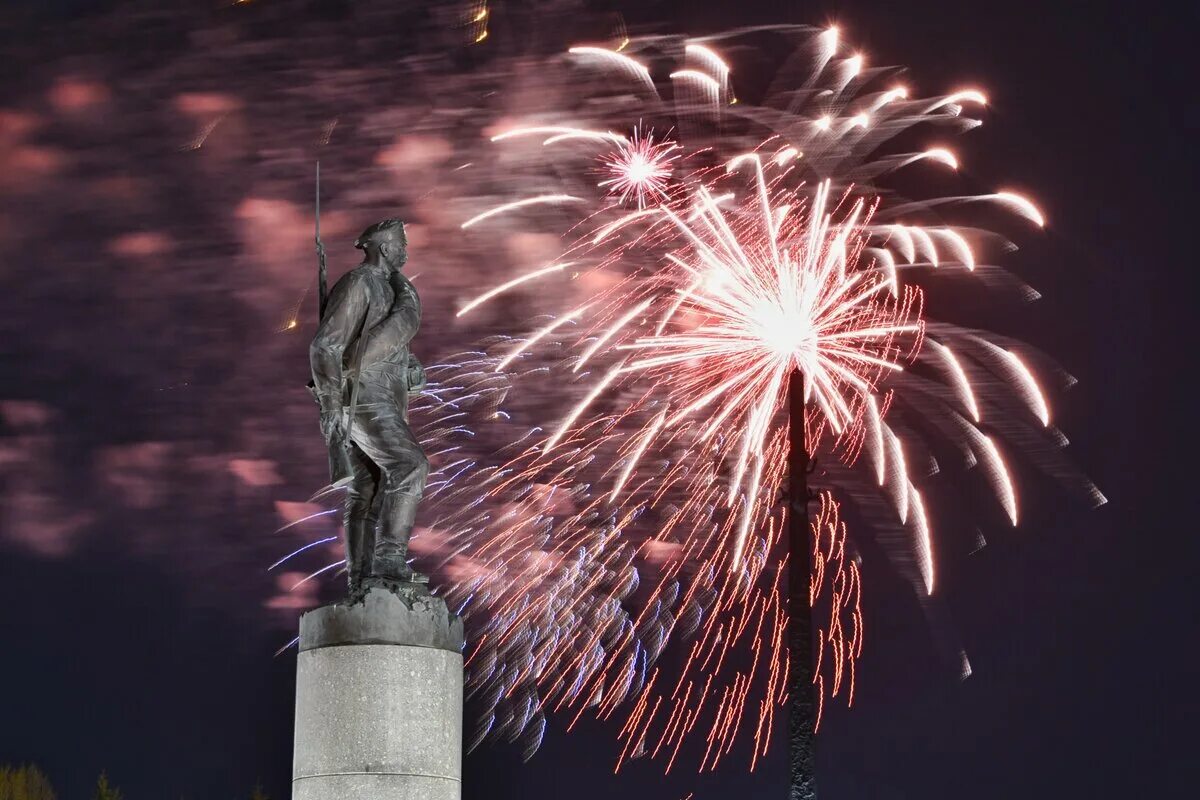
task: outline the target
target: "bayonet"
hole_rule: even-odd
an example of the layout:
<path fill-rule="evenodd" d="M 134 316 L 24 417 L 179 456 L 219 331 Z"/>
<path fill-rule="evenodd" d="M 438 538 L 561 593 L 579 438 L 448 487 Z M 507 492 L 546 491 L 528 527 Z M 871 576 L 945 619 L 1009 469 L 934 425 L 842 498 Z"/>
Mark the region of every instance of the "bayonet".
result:
<path fill-rule="evenodd" d="M 315 215 L 315 241 L 318 258 L 318 283 L 319 321 L 324 319 L 328 298 L 326 252 L 321 238 L 320 225 L 320 164 L 317 160 L 316 168 Z"/>

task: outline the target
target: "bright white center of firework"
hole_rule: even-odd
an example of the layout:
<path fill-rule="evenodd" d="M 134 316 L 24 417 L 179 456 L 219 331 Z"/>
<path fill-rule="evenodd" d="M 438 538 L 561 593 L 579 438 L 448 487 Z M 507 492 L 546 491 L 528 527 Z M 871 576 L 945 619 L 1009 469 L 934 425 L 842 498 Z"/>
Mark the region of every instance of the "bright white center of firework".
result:
<path fill-rule="evenodd" d="M 655 176 L 657 169 L 657 165 L 650 162 L 640 154 L 635 154 L 630 160 L 626 168 L 628 181 L 635 183 L 640 183 L 646 181 Z"/>
<path fill-rule="evenodd" d="M 793 359 L 798 366 L 810 364 L 818 355 L 818 337 L 810 319 L 796 309 L 783 308 L 780 304 L 764 300 L 756 304 L 751 315 L 754 327 L 753 333 L 763 346 L 782 360 Z"/>
<path fill-rule="evenodd" d="M 728 281 L 725 271 L 720 269 L 711 269 L 707 272 L 702 285 L 704 291 L 710 296 L 719 296 L 727 285 Z"/>

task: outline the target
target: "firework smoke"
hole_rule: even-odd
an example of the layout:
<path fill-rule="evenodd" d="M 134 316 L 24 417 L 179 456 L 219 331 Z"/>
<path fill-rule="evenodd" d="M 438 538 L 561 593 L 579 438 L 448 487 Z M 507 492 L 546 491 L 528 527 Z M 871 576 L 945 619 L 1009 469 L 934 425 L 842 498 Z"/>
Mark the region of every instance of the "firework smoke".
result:
<path fill-rule="evenodd" d="M 779 491 L 785 464 L 781 410 L 787 373 L 801 368 L 811 406 L 810 451 L 830 457 L 821 480 L 858 506 L 891 509 L 871 530 L 925 596 L 936 589 L 935 544 L 915 465 L 932 464 L 931 442 L 951 442 L 984 470 L 1009 521 L 1018 521 L 1015 489 L 996 431 L 1013 447 L 1051 453 L 1047 402 L 1021 347 L 925 316 L 918 281 L 932 274 L 1005 280 L 982 256 L 1006 245 L 997 235 L 938 217 L 941 208 L 986 201 L 1041 226 L 1042 215 L 1028 199 L 1012 193 L 902 200 L 879 182 L 900 168 L 924 162 L 953 169 L 959 161 L 944 148 L 886 154 L 886 143 L 920 125 L 976 126 L 963 107 L 986 102 L 976 89 L 920 99 L 840 50 L 834 33 L 782 28 L 814 66 L 802 82 L 757 106 L 730 100 L 728 67 L 713 43 L 634 39 L 621 51 L 573 47 L 563 67 L 607 75 L 588 107 L 531 112 L 488 137 L 510 179 L 504 201 L 475 212 L 467 221 L 556 234 L 561 245 L 544 266 L 520 273 L 462 305 L 465 317 L 529 292 L 566 299 L 525 336 L 490 351 L 517 394 L 532 381 L 557 386 L 563 408 L 550 426 L 530 428 L 511 457 L 474 475 L 488 500 L 519 503 L 504 514 L 454 512 L 438 526 L 483 533 L 482 541 L 456 536 L 464 552 L 480 547 L 511 580 L 477 581 L 449 592 L 486 616 L 469 668 L 472 688 L 488 708 L 475 739 L 541 735 L 547 708 L 577 721 L 587 709 L 605 719 L 621 713 L 622 756 L 659 756 L 671 770 L 693 733 L 704 740 L 698 767 L 713 770 L 743 734 L 752 741 L 751 768 L 769 747 L 774 711 L 785 699 Z M 640 195 L 587 186 L 588 164 L 625 165 L 644 120 L 674 132 L 670 181 Z M 836 614 L 821 635 L 837 642 L 818 679 L 825 696 L 838 695 L 862 650 L 861 617 L 844 638 Z M 844 537 L 837 539 L 838 571 L 826 575 L 827 555 L 815 555 L 814 599 L 827 588 L 840 612 L 862 589 Z M 698 65 L 669 73 L 674 94 L 666 101 L 637 52 L 650 48 Z M 687 655 L 679 672 L 665 675 L 656 664 L 668 641 L 679 641 Z M 829 523 L 833 501 L 825 494 L 816 537 Z M 750 697 L 766 698 L 751 714 Z"/>
<path fill-rule="evenodd" d="M 756 764 L 769 743 L 782 686 L 778 552 L 781 519 L 773 493 L 784 444 L 766 381 L 746 391 L 758 404 L 736 404 L 726 391 L 679 417 L 725 380 L 768 374 L 736 370 L 732 347 L 773 341 L 780 351 L 799 342 L 785 326 L 754 330 L 763 298 L 777 322 L 797 313 L 783 284 L 763 295 L 750 277 L 775 268 L 754 166 L 779 219 L 774 242 L 793 253 L 835 252 L 838 275 L 876 291 L 835 328 L 895 325 L 894 335 L 864 338 L 856 351 L 901 368 L 850 369 L 846 361 L 827 362 L 831 386 L 812 384 L 817 485 L 857 523 L 813 562 L 827 565 L 813 595 L 839 597 L 841 622 L 818 610 L 826 641 L 823 696 L 851 697 L 855 655 L 863 651 L 856 542 L 872 537 L 921 596 L 937 592 L 935 532 L 921 487 L 937 466 L 934 447 L 960 455 L 992 488 L 1000 519 L 1020 519 L 1013 456 L 1084 491 L 1093 491 L 1060 457 L 1064 439 L 1053 427 L 1054 366 L 1028 345 L 939 320 L 942 310 L 917 305 L 918 287 L 950 280 L 1004 297 L 1034 296 L 994 264 L 1010 245 L 990 224 L 1044 224 L 1042 213 L 1026 197 L 1003 189 L 911 200 L 901 194 L 906 176 L 952 171 L 970 159 L 946 148 L 949 135 L 970 131 L 985 98 L 977 89 L 953 89 L 935 97 L 901 84 L 897 71 L 875 67 L 828 31 L 783 27 L 700 38 L 630 38 L 625 31 L 549 55 L 524 52 L 479 2 L 430 12 L 431 27 L 399 56 L 394 31 L 395 3 L 356 3 L 355 18 L 307 22 L 273 3 L 235 10 L 280 38 L 256 36 L 237 22 L 156 7 L 93 21 L 72 62 L 29 61 L 30 87 L 0 113 L 6 223 L 0 232 L 10 253 L 37 251 L 49 263 L 74 265 L 75 290 L 105 315 L 78 319 L 80 335 L 31 343 L 20 364 L 54 364 L 90 402 L 84 415 L 8 400 L 3 417 L 36 444 L 13 456 L 6 473 L 7 536 L 17 545 L 50 555 L 111 529 L 140 530 L 128 550 L 189 571 L 183 583 L 206 601 L 228 601 L 231 563 L 274 564 L 269 596 L 260 599 L 291 628 L 297 609 L 312 607 L 341 564 L 334 516 L 305 500 L 323 481 L 314 407 L 302 384 L 307 338 L 312 333 L 311 165 L 323 161 L 324 228 L 334 270 L 351 262 L 351 241 L 366 221 L 399 215 L 408 220 L 415 278 L 427 310 L 418 350 L 430 366 L 430 389 L 411 409 L 434 469 L 414 553 L 468 617 L 473 648 L 467 657 L 479 741 L 509 739 L 536 751 L 550 719 L 567 728 L 587 713 L 617 720 L 619 760 L 656 755 L 664 767 Z M 764 94 L 738 84 L 738 67 L 768 37 L 785 51 Z M 74 460 L 71 421 L 98 414 L 121 422 L 102 435 L 84 429 L 84 490 L 57 473 Z M 174 32 L 181 43 L 148 64 L 137 47 L 110 47 L 133 27 Z M 9 284 L 14 302 L 35 308 L 62 276 L 27 271 Z M 136 353 L 138 369 L 116 389 L 92 367 L 112 352 Z M 32 465 L 19 453 L 54 445 L 73 457 Z M 726 262 L 722 218 L 752 269 Z M 694 364 L 641 363 L 722 345 Z M 14 314 L 8 341 L 25 342 L 37 321 Z M 689 290 L 709 251 L 722 253 L 718 272 Z M 807 250 L 793 239 L 829 220 L 819 248 Z M 741 320 L 714 337 L 714 317 Z M 173 486 L 190 486 L 186 513 Z M 705 439 L 706 425 L 728 408 L 723 422 Z M 246 555 L 246 530 L 262 530 Z"/>

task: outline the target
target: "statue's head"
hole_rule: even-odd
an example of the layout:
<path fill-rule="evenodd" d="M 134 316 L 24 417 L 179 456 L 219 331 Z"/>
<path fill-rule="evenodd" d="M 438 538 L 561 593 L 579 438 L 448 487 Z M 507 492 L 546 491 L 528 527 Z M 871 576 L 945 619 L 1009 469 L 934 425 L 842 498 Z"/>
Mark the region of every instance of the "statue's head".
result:
<path fill-rule="evenodd" d="M 371 260 L 378 254 L 378 260 L 395 269 L 399 269 L 407 262 L 407 239 L 403 221 L 393 218 L 371 225 L 356 240 L 355 247 L 364 251 Z"/>

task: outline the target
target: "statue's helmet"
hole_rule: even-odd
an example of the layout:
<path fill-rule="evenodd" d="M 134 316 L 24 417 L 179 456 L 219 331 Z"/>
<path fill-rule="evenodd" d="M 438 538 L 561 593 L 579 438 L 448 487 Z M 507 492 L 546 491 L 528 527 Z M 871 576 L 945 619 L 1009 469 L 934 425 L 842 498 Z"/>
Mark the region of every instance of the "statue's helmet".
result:
<path fill-rule="evenodd" d="M 385 242 L 395 242 L 406 249 L 407 241 L 403 220 L 391 218 L 372 225 L 365 230 L 355 242 L 354 246 L 359 249 L 366 250 L 368 244 L 373 243 L 381 244 Z"/>

